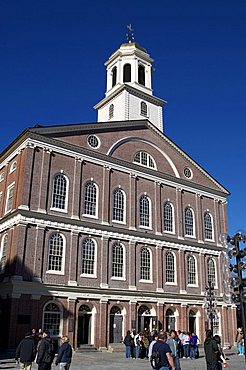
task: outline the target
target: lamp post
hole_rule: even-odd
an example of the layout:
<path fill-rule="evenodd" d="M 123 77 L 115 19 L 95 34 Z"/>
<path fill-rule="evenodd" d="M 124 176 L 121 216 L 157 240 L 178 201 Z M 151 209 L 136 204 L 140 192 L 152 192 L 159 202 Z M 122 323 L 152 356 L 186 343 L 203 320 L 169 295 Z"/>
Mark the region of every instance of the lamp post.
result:
<path fill-rule="evenodd" d="M 246 243 L 246 234 L 241 232 L 237 232 L 233 237 L 227 236 L 227 254 L 230 260 L 230 264 L 229 268 L 231 272 L 231 276 L 230 280 L 231 288 L 238 289 L 237 293 L 232 293 L 231 297 L 234 302 L 239 305 L 240 309 L 244 340 L 244 347 L 245 363 L 246 361 L 246 289 L 244 289 L 243 278 L 243 273 L 246 269 L 246 248 L 241 248 L 241 245 Z"/>
<path fill-rule="evenodd" d="M 210 321 L 210 328 L 213 334 L 214 324 L 214 320 L 217 316 L 217 306 L 216 299 L 214 291 L 214 287 L 212 281 L 210 280 L 209 279 L 208 284 L 205 288 L 206 289 L 205 306 L 207 313 L 207 315 Z"/>

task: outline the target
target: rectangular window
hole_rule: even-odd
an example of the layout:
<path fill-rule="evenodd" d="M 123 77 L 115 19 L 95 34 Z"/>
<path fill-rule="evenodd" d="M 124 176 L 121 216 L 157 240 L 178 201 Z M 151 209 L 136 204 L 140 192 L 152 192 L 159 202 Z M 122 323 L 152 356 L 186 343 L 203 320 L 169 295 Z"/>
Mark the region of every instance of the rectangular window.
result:
<path fill-rule="evenodd" d="M 13 184 L 9 186 L 7 191 L 7 195 L 6 204 L 5 213 L 6 213 L 12 210 L 13 197 L 14 193 L 14 186 Z"/>

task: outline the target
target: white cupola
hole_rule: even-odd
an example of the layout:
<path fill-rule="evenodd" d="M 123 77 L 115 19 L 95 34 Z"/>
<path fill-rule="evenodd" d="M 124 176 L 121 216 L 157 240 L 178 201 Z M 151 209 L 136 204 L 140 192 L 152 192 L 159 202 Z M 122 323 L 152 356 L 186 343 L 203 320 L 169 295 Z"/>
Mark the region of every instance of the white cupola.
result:
<path fill-rule="evenodd" d="M 98 103 L 94 108 L 98 110 L 98 122 L 117 121 L 148 119 L 151 122 L 160 130 L 163 131 L 162 107 L 165 103 L 165 101 L 153 96 L 152 83 L 152 66 L 153 60 L 144 48 L 134 42 L 130 42 L 121 45 L 119 49 L 111 55 L 105 64 L 107 68 L 107 84 L 105 98 Z"/>

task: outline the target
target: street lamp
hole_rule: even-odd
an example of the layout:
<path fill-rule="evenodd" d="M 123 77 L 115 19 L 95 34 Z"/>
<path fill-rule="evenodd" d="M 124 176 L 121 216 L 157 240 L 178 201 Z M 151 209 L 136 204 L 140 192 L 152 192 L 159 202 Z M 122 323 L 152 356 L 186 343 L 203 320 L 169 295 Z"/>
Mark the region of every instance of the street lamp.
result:
<path fill-rule="evenodd" d="M 210 280 L 209 279 L 208 284 L 205 288 L 206 289 L 205 306 L 206 312 L 207 310 L 207 315 L 210 321 L 210 328 L 213 334 L 214 324 L 214 319 L 218 318 L 217 317 L 217 304 L 215 295 L 214 291 L 214 287 L 212 281 Z"/>
<path fill-rule="evenodd" d="M 229 258 L 230 262 L 229 269 L 231 271 L 230 284 L 232 289 L 238 289 L 237 293 L 232 293 L 231 298 L 234 302 L 234 303 L 238 305 L 240 310 L 243 329 L 244 343 L 244 348 L 245 362 L 246 360 L 246 289 L 244 289 L 243 278 L 243 271 L 246 271 L 246 248 L 241 248 L 241 244 L 242 245 L 246 243 L 246 234 L 241 232 L 237 232 L 233 237 L 227 236 L 227 254 Z"/>

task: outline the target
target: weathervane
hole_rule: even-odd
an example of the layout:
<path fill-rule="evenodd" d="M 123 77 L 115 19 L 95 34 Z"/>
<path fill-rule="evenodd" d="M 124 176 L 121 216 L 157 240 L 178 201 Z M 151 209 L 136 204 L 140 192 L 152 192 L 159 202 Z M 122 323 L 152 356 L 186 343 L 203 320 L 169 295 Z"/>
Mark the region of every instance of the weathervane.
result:
<path fill-rule="evenodd" d="M 127 37 L 127 39 L 129 43 L 133 42 L 134 38 L 133 30 L 134 31 L 132 24 L 128 25 L 127 26 L 128 31 L 126 35 Z"/>

